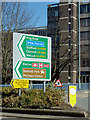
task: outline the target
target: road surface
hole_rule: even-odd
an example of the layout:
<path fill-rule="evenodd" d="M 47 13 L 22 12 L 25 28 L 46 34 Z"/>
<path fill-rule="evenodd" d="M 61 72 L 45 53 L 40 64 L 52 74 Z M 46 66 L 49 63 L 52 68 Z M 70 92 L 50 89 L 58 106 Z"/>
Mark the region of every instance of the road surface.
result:
<path fill-rule="evenodd" d="M 0 118 L 3 118 L 1 120 L 90 120 L 88 118 L 81 118 L 79 117 L 78 119 L 77 117 L 53 116 L 52 115 L 51 116 L 50 115 L 26 115 L 26 116 L 21 114 L 21 115 L 20 114 L 12 114 L 15 115 L 16 117 L 8 117 L 8 116 L 5 116 L 5 117 L 0 117 Z M 18 117 L 18 115 L 22 116 L 22 117 Z M 11 113 L 10 113 L 11 114 Z M 26 117 L 27 116 L 27 117 Z"/>

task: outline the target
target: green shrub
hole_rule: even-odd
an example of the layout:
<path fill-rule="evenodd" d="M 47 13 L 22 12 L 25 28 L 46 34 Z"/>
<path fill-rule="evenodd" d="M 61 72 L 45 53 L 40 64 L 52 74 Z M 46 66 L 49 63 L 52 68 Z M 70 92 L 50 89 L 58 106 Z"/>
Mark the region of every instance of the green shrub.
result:
<path fill-rule="evenodd" d="M 4 95 L 3 94 L 2 106 L 5 107 L 25 108 L 48 108 L 58 106 L 60 107 L 64 102 L 63 98 L 64 94 L 64 90 L 60 89 L 58 89 L 58 90 L 54 88 L 52 89 L 48 87 L 47 86 L 46 91 L 47 92 L 43 93 L 43 89 L 32 89 L 28 90 L 22 89 L 22 93 L 21 96 L 18 96 L 18 89 L 8 88 L 3 88 L 3 93 Z"/>
<path fill-rule="evenodd" d="M 9 87 L 3 87 L 2 90 L 2 98 L 8 97 L 12 95 L 15 96 L 19 95 L 18 94 L 18 89 L 16 89 Z"/>

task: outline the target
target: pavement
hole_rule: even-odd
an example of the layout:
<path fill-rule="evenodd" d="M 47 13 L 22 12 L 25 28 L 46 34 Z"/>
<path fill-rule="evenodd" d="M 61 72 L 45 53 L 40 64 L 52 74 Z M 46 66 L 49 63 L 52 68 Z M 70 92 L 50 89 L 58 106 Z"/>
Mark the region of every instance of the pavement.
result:
<path fill-rule="evenodd" d="M 26 114 L 19 114 L 15 113 L 17 114 L 13 113 L 2 113 L 2 117 L 3 115 L 2 120 L 13 120 L 11 119 L 16 120 L 21 120 L 19 119 L 26 120 L 90 120 L 86 117 L 74 117 L 66 116 L 62 116 L 48 115 L 40 115 Z"/>
<path fill-rule="evenodd" d="M 20 108 L 22 109 L 18 108 L 2 108 L 2 112 L 11 113 L 23 114 L 21 113 L 25 114 L 29 114 L 40 115 L 51 115 L 60 116 L 64 116 L 77 117 L 85 117 L 86 115 L 84 111 L 76 111 L 66 110 L 52 109 L 28 109 Z"/>
<path fill-rule="evenodd" d="M 80 112 L 74 111 L 60 110 L 44 109 L 15 109 L 11 108 L 5 109 L 7 108 L 2 108 L 3 112 L 1 114 L 2 120 L 12 120 L 10 119 L 17 120 L 21 120 L 19 119 L 25 120 L 23 119 L 28 120 L 28 119 L 31 120 L 89 120 L 87 116 L 85 116 L 85 113 L 81 111 Z"/>

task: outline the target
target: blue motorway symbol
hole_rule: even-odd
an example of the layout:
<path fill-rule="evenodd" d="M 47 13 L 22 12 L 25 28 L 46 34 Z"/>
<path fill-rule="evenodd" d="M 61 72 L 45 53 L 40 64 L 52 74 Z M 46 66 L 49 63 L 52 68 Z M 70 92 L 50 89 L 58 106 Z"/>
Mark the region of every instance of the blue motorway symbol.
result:
<path fill-rule="evenodd" d="M 40 47 L 44 47 L 44 42 L 37 41 L 33 41 L 27 40 L 26 43 L 26 45 L 35 46 Z"/>

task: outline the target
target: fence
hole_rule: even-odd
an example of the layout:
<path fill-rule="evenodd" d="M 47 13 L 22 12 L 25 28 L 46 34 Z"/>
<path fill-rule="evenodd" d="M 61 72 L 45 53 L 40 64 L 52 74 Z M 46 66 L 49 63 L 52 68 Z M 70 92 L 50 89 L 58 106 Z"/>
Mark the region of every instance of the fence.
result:
<path fill-rule="evenodd" d="M 75 84 L 70 84 L 71 85 L 76 85 L 77 87 L 77 91 L 82 90 L 90 90 L 90 83 L 81 83 L 81 89 L 79 89 L 79 84 L 77 83 Z M 33 88 L 38 89 L 42 89 L 43 88 L 43 84 L 33 84 L 28 86 L 30 87 L 28 88 L 32 88 L 33 90 Z M 68 86 L 69 84 L 67 83 L 63 83 L 62 85 L 62 89 L 65 89 L 65 92 L 69 91 L 68 90 Z M 7 84 L 9 85 L 0 85 L 0 87 L 6 87 L 7 86 L 8 87 L 12 85 Z M 53 85 L 48 84 L 46 84 L 47 85 L 45 86 L 50 85 L 48 86 L 53 88 Z M 56 88 L 59 89 L 61 89 L 61 87 Z"/>

